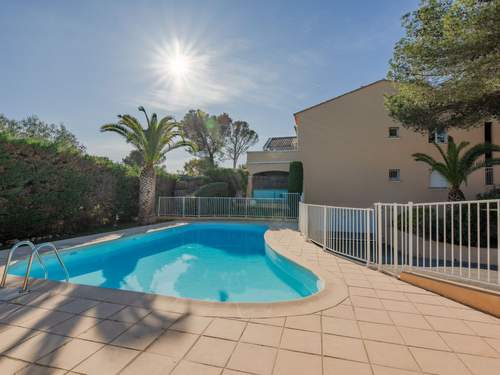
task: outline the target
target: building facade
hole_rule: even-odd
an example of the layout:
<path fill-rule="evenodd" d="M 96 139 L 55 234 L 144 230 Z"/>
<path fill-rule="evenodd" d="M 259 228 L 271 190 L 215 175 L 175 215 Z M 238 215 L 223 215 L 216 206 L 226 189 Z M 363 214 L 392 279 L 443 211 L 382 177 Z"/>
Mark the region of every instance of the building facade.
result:
<path fill-rule="evenodd" d="M 426 202 L 447 200 L 447 182 L 436 172 L 431 171 L 426 164 L 414 161 L 413 153 L 428 153 L 439 160 L 440 156 L 433 143 L 441 143 L 445 149 L 448 136 L 453 136 L 455 142 L 468 141 L 472 145 L 486 141 L 500 145 L 500 127 L 498 123 L 486 123 L 469 130 L 452 129 L 448 132 L 429 133 L 425 132 L 420 133 L 404 128 L 390 117 L 384 105 L 384 95 L 392 93 L 394 89 L 390 81 L 381 80 L 293 114 L 297 130 L 297 150 L 291 155 L 264 151 L 255 155 L 248 154 L 250 163 L 259 161 L 258 173 L 281 166 L 282 170 L 287 170 L 290 161 L 299 160 L 303 162 L 304 176 L 304 199 L 306 203 L 359 207 L 370 207 L 376 202 Z M 500 181 L 498 167 L 475 171 L 462 189 L 468 199 L 474 199 L 478 193 L 483 193 Z"/>

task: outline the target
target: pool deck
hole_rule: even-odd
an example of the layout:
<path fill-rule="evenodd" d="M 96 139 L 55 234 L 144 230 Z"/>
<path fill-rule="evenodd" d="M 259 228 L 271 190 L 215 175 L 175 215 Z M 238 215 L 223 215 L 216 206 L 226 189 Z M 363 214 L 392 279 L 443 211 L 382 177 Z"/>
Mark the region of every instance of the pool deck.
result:
<path fill-rule="evenodd" d="M 291 224 L 279 225 L 271 222 L 271 228 L 266 234 L 266 240 L 272 248 L 317 273 L 328 284 L 324 291 L 302 301 L 273 304 L 238 304 L 204 303 L 138 293 L 44 281 L 35 282 L 32 293 L 19 297 L 12 288 L 0 289 L 0 374 L 158 374 L 222 374 L 226 375 L 259 374 L 311 375 L 320 374 L 390 375 L 403 374 L 465 374 L 484 375 L 500 373 L 500 320 L 460 304 L 324 251 L 319 247 L 304 240 Z M 99 239 L 140 233 L 151 228 L 138 228 L 109 235 L 99 235 L 57 243 L 61 248 Z M 9 277 L 10 286 L 19 281 Z"/>

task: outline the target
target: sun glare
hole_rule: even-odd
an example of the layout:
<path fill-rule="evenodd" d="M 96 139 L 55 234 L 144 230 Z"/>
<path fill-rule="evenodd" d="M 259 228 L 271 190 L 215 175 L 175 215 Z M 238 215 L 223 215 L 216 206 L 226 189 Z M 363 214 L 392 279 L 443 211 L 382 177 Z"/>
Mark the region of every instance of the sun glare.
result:
<path fill-rule="evenodd" d="M 190 71 L 191 67 L 191 63 L 188 56 L 180 51 L 176 51 L 167 61 L 167 69 L 168 73 L 172 78 L 177 79 L 186 79 Z"/>

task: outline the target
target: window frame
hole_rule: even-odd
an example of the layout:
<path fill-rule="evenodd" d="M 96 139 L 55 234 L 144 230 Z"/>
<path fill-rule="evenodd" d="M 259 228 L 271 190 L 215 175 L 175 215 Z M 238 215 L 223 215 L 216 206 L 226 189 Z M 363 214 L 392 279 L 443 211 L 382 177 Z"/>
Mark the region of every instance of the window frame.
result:
<path fill-rule="evenodd" d="M 399 139 L 400 137 L 400 127 L 392 126 L 388 128 L 388 138 L 391 139 Z M 391 130 L 396 130 L 397 135 L 395 136 L 391 136 Z"/>
<path fill-rule="evenodd" d="M 388 180 L 391 182 L 400 182 L 401 180 L 401 172 L 400 168 L 389 168 L 388 171 Z M 393 178 L 391 177 L 391 173 L 392 171 L 396 171 L 397 175 L 397 178 Z"/>
<path fill-rule="evenodd" d="M 429 143 L 440 144 L 447 144 L 449 135 L 448 134 L 448 130 L 446 129 L 439 129 L 437 130 L 433 130 L 429 131 L 428 138 Z M 441 140 L 438 139 L 442 137 L 445 139 Z"/>

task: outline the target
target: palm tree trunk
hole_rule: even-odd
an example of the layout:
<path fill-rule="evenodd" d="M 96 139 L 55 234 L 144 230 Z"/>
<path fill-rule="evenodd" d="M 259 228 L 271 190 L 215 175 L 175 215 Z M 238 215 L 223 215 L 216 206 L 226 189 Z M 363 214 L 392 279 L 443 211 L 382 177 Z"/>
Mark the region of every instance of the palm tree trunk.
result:
<path fill-rule="evenodd" d="M 465 200 L 465 196 L 464 194 L 459 187 L 450 187 L 448 194 L 448 201 L 463 201 Z"/>
<path fill-rule="evenodd" d="M 156 175 L 154 167 L 150 166 L 144 166 L 141 171 L 139 178 L 140 179 L 139 192 L 139 222 L 144 225 L 145 224 L 151 224 L 154 220 L 154 206 L 156 182 Z"/>

